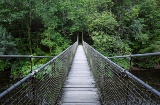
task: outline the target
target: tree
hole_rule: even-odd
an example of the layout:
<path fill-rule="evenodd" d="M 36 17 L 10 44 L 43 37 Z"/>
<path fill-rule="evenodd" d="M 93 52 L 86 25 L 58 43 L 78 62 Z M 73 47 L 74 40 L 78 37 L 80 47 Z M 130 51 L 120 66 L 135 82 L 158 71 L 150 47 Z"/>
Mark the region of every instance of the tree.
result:
<path fill-rule="evenodd" d="M 13 38 L 6 30 L 6 29 L 1 26 L 0 27 L 0 40 L 1 38 L 0 45 L 0 55 L 8 55 L 17 54 L 16 44 L 15 43 Z"/>
<path fill-rule="evenodd" d="M 61 21 L 64 21 L 63 18 L 59 18 L 58 15 L 59 17 L 59 12 L 62 13 L 59 8 L 58 8 L 60 4 L 59 3 L 58 1 L 50 1 L 43 3 L 44 2 L 40 0 L 36 5 L 37 11 L 36 11 L 39 16 L 41 16 L 45 29 L 43 33 L 41 34 L 40 34 L 42 39 L 41 40 L 41 44 L 47 47 L 48 49 L 49 47 L 49 55 L 56 55 L 58 54 L 68 46 L 70 42 L 67 38 L 65 40 L 65 35 L 63 36 L 60 34 L 64 32 L 60 32 L 65 30 L 62 29 L 58 27 L 62 26 L 61 25 Z M 48 53 L 47 50 L 46 53 Z"/>
<path fill-rule="evenodd" d="M 1 26 L 0 27 L 0 40 L 1 38 L 0 45 L 0 55 L 10 55 L 17 54 L 16 44 L 15 43 L 13 38 L 6 30 L 6 29 Z M 0 59 L 0 63 L 1 67 L 0 65 L 0 71 L 4 70 L 5 69 L 9 68 L 10 64 L 11 66 L 10 59 Z"/>

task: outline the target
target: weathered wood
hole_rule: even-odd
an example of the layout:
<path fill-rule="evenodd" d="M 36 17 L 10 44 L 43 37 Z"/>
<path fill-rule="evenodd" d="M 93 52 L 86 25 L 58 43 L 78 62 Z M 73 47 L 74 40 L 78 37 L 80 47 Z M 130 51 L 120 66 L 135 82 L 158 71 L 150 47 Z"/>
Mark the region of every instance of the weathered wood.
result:
<path fill-rule="evenodd" d="M 97 91 L 97 88 L 95 86 L 95 82 L 93 78 L 93 76 L 90 70 L 86 56 L 84 51 L 82 45 L 79 45 L 77 49 L 77 51 L 74 59 L 72 65 L 70 72 L 66 81 L 63 89 L 64 91 L 61 102 L 59 103 L 62 105 L 100 105 L 99 99 Z"/>

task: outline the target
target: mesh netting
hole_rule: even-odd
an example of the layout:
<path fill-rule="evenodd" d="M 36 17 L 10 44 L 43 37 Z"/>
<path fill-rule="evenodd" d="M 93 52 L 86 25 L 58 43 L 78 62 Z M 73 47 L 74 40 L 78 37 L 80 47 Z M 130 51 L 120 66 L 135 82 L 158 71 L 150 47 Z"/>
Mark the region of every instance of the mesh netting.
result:
<path fill-rule="evenodd" d="M 0 105 L 54 105 L 57 103 L 58 99 L 61 94 L 61 89 L 63 85 L 69 70 L 78 44 L 77 42 L 71 46 L 59 55 L 54 58 L 41 67 L 36 70 L 32 73 L 27 76 L 5 91 L 0 94 Z"/>
<path fill-rule="evenodd" d="M 159 92 L 139 79 L 126 70 L 125 70 L 107 58 L 91 47 L 91 46 L 84 42 L 83 44 L 89 63 L 95 79 L 96 80 L 96 84 L 99 89 L 101 98 L 102 99 L 102 103 L 108 105 L 152 105 L 160 105 L 160 92 Z"/>

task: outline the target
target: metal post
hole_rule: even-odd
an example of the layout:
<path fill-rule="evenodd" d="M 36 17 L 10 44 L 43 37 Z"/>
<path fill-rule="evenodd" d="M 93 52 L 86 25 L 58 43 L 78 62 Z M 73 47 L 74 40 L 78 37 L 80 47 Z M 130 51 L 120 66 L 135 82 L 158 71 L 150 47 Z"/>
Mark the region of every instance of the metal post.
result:
<path fill-rule="evenodd" d="M 81 42 L 82 40 L 82 46 L 83 44 L 83 30 L 82 33 L 82 37 Z"/>
<path fill-rule="evenodd" d="M 79 35 L 77 33 L 77 41 L 79 44 Z"/>
<path fill-rule="evenodd" d="M 32 86 L 32 90 L 33 100 L 33 104 L 36 105 L 36 103 L 35 96 L 36 98 L 35 93 L 35 88 L 34 75 L 33 75 L 31 79 Z M 33 71 L 33 67 L 32 69 L 33 65 L 33 55 L 30 55 L 30 69 L 31 69 L 30 73 L 34 72 Z"/>
<path fill-rule="evenodd" d="M 130 53 L 130 57 L 129 61 L 130 65 L 129 70 L 131 69 L 132 65 L 132 55 Z"/>
<path fill-rule="evenodd" d="M 79 46 L 79 34 L 77 34 L 77 40 Z"/>
<path fill-rule="evenodd" d="M 33 55 L 30 55 L 30 67 L 31 71 L 30 71 L 32 74 L 33 70 L 32 68 L 33 64 L 32 66 L 33 60 Z"/>
<path fill-rule="evenodd" d="M 126 101 L 126 105 L 128 105 L 128 101 L 129 91 L 129 78 L 127 74 L 126 73 L 127 82 L 126 80 L 127 92 Z M 129 67 L 130 65 L 129 69 L 130 71 L 132 64 L 132 55 L 130 53 L 129 60 Z"/>

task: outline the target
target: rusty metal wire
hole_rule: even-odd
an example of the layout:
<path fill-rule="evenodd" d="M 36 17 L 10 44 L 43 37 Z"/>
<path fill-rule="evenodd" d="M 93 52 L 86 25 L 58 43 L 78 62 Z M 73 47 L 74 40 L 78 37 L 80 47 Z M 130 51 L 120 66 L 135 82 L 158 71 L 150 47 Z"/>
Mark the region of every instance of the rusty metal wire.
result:
<path fill-rule="evenodd" d="M 101 54 L 85 42 L 83 42 L 84 49 L 86 53 L 92 71 L 95 79 L 96 80 L 96 84 L 99 90 L 102 102 L 105 105 L 160 105 L 160 92 L 156 90 L 126 70 L 122 68 L 110 60 L 106 57 Z"/>
<path fill-rule="evenodd" d="M 51 60 L 41 67 L 34 71 L 18 82 L 11 87 L 0 94 L 0 105 L 54 105 L 57 103 L 58 99 L 61 94 L 61 89 L 63 85 L 70 68 L 76 50 L 78 45 L 78 41 L 68 48 L 63 52 Z"/>

